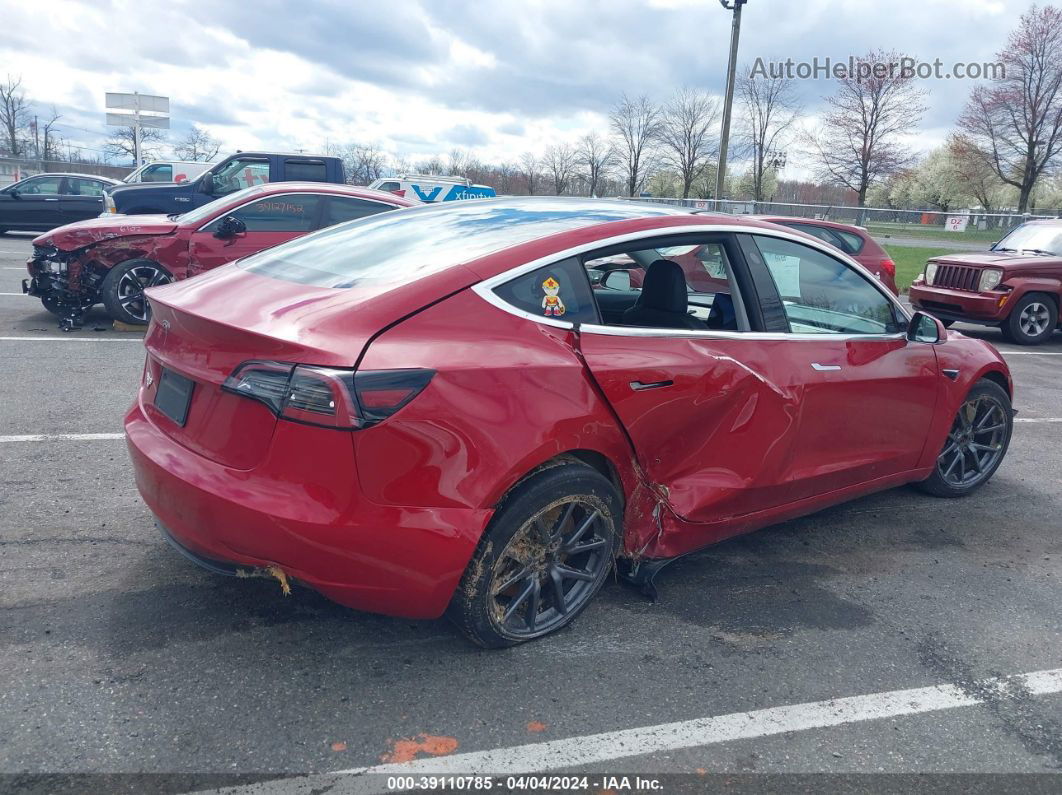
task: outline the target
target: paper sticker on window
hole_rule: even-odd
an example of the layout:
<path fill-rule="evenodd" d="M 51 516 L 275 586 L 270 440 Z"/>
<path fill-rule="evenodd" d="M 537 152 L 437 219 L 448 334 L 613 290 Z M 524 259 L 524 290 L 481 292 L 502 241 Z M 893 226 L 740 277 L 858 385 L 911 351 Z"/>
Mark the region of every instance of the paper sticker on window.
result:
<path fill-rule="evenodd" d="M 542 284 L 542 288 L 545 293 L 545 296 L 542 301 L 542 307 L 546 316 L 561 316 L 565 314 L 565 306 L 559 295 L 560 289 L 560 283 L 550 275 Z"/>
<path fill-rule="evenodd" d="M 779 293 L 783 298 L 799 298 L 801 294 L 800 273 L 800 258 L 795 256 L 788 256 L 764 251 L 764 259 L 773 277 Z"/>

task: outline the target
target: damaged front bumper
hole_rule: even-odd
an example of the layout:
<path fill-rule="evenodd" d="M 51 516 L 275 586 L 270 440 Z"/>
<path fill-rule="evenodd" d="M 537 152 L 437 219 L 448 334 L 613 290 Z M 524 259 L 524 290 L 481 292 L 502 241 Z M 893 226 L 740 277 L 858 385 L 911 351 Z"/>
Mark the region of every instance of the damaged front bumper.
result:
<path fill-rule="evenodd" d="M 34 246 L 33 256 L 27 261 L 28 278 L 22 281 L 22 293 L 40 298 L 45 307 L 59 318 L 60 329 L 67 330 L 81 326 L 85 312 L 97 301 L 100 279 L 89 269 L 83 269 L 74 254 L 61 251 L 53 246 Z"/>

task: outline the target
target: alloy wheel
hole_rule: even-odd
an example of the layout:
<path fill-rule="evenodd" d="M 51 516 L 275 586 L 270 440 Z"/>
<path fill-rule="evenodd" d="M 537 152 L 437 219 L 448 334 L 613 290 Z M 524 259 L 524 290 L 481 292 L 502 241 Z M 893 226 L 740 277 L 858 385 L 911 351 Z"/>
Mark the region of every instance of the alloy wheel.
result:
<path fill-rule="evenodd" d="M 1050 322 L 1050 312 L 1047 306 L 1040 302 L 1035 301 L 1028 304 L 1021 312 L 1018 323 L 1023 334 L 1030 337 L 1037 337 L 1046 331 Z"/>
<path fill-rule="evenodd" d="M 150 311 L 144 292 L 147 288 L 169 283 L 173 280 L 166 272 L 156 266 L 145 264 L 131 268 L 122 275 L 117 286 L 117 294 L 118 302 L 124 310 L 134 317 L 145 322 L 149 319 Z"/>
<path fill-rule="evenodd" d="M 583 497 L 572 496 L 553 504 L 534 516 L 513 537 L 496 561 L 490 587 L 494 621 L 505 634 L 515 638 L 525 638 L 545 634 L 563 623 L 591 597 L 610 566 L 608 524 L 600 508 Z"/>
<path fill-rule="evenodd" d="M 946 443 L 937 461 L 938 471 L 945 482 L 954 487 L 968 488 L 991 475 L 1004 452 L 1008 424 L 1006 413 L 1008 409 L 993 396 L 981 394 L 970 398 L 961 407 L 954 421 Z"/>

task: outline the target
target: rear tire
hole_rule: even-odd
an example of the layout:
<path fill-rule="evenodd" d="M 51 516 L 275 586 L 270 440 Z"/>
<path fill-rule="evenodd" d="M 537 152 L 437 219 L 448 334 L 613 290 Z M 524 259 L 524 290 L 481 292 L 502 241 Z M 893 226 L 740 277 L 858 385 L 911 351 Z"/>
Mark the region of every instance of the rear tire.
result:
<path fill-rule="evenodd" d="M 1024 345 L 1037 345 L 1050 338 L 1058 324 L 1058 308 L 1051 296 L 1044 293 L 1028 293 L 1015 304 L 1006 320 L 1001 326 L 1005 338 L 1014 343 Z"/>
<path fill-rule="evenodd" d="M 1000 466 L 1009 446 L 1013 428 L 1013 413 L 1009 396 L 999 384 L 983 378 L 973 386 L 959 408 L 944 446 L 939 455 L 932 475 L 915 486 L 921 490 L 934 496 L 951 498 L 967 496 L 985 484 Z"/>
<path fill-rule="evenodd" d="M 612 567 L 622 528 L 622 501 L 613 484 L 595 470 L 579 462 L 564 462 L 538 471 L 521 482 L 507 496 L 482 537 L 451 602 L 447 615 L 472 642 L 487 648 L 503 648 L 540 637 L 566 626 L 583 610 L 603 584 Z"/>
<path fill-rule="evenodd" d="M 173 282 L 173 277 L 166 269 L 157 263 L 146 259 L 135 259 L 118 264 L 109 271 L 103 281 L 100 290 L 100 299 L 113 320 L 132 325 L 146 325 L 150 320 L 150 306 L 143 292 L 147 288 Z"/>

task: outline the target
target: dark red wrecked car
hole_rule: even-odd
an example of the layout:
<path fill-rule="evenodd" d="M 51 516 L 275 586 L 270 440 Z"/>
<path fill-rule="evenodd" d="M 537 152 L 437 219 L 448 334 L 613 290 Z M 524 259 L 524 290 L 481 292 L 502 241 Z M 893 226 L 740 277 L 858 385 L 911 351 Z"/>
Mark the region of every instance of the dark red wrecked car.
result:
<path fill-rule="evenodd" d="M 64 327 L 78 326 L 85 310 L 101 302 L 113 319 L 129 324 L 145 324 L 149 318 L 149 306 L 142 293 L 148 287 L 188 278 L 239 258 L 335 224 L 415 203 L 392 194 L 358 187 L 320 183 L 279 182 L 244 189 L 180 215 L 110 215 L 61 226 L 35 239 L 32 258 L 27 263 L 29 278 L 23 281 L 23 292 L 39 297 L 46 309 L 60 317 Z"/>
<path fill-rule="evenodd" d="M 571 622 L 601 587 L 616 561 L 621 577 L 646 589 L 663 564 L 714 542 L 879 490 L 915 482 L 932 495 L 968 495 L 990 479 L 1006 453 L 1012 428 L 1011 383 L 1006 363 L 989 344 L 947 332 L 936 319 L 907 311 L 878 280 L 833 247 L 776 225 L 621 202 L 524 198 L 443 204 L 387 213 L 309 235 L 189 280 L 148 291 L 153 308 L 142 385 L 124 424 L 140 492 L 174 546 L 212 571 L 267 570 L 310 586 L 346 606 L 398 616 L 430 618 L 447 613 L 467 636 L 485 646 L 503 646 L 542 636 Z M 645 271 L 640 289 L 590 285 L 586 264 L 621 255 Z M 698 257 L 718 287 L 709 292 L 691 285 L 671 254 Z"/>

